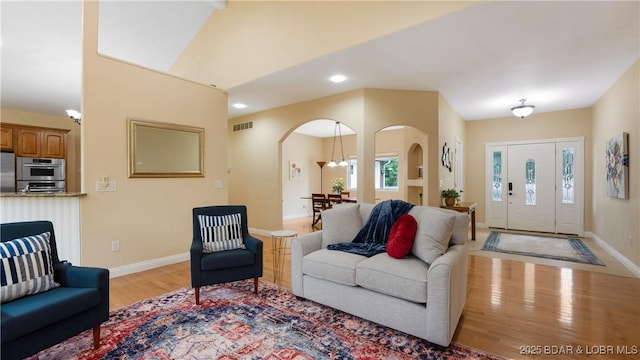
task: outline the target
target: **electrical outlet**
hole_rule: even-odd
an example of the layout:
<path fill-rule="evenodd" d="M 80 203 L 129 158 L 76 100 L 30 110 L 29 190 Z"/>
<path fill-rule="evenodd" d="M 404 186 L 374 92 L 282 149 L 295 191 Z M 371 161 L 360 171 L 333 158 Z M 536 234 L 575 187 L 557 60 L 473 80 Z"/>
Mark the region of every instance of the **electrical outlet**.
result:
<path fill-rule="evenodd" d="M 120 244 L 118 240 L 114 240 L 113 242 L 112 240 L 112 250 L 113 252 L 121 250 L 120 249 Z"/>

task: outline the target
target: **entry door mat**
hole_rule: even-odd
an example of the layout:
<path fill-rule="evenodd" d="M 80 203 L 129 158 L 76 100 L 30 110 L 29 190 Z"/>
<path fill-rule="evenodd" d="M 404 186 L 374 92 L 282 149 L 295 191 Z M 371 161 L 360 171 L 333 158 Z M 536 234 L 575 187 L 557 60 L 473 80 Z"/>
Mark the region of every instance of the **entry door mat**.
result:
<path fill-rule="evenodd" d="M 606 265 L 596 257 L 583 241 L 577 238 L 560 238 L 508 233 L 498 232 L 492 231 L 483 245 L 482 250 L 519 255 L 536 257 L 603 266 Z"/>

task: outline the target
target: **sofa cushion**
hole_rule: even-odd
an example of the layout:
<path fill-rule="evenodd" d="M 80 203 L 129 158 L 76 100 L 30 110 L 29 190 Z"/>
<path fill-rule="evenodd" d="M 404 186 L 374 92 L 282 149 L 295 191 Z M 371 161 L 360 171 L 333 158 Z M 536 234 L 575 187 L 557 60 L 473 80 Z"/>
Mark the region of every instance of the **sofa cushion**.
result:
<path fill-rule="evenodd" d="M 427 279 L 428 265 L 419 259 L 411 255 L 403 259 L 396 259 L 391 257 L 386 253 L 381 253 L 358 263 L 356 269 L 356 284 L 364 288 L 414 302 L 421 303 L 426 303 L 427 299 Z"/>
<path fill-rule="evenodd" d="M 5 303 L 29 294 L 35 294 L 46 291 L 59 286 L 54 280 L 54 275 L 52 261 L 50 243 L 49 244 L 50 235 L 49 231 L 41 234 L 7 241 L 0 243 L 0 248 L 1 302 Z"/>
<path fill-rule="evenodd" d="M 91 308 L 100 304 L 101 300 L 99 289 L 95 288 L 80 288 L 61 287 L 45 292 L 27 296 L 14 301 L 3 304 L 1 308 L 2 328 L 2 343 L 12 340 L 36 330 L 40 329 Z"/>
<path fill-rule="evenodd" d="M 366 223 L 372 211 L 375 206 L 375 204 L 365 203 L 359 203 L 359 210 L 361 218 L 362 224 L 363 227 Z"/>
<path fill-rule="evenodd" d="M 203 252 L 209 253 L 212 252 L 245 248 L 242 235 L 241 213 L 236 214 L 222 215 L 218 216 L 198 215 L 200 226 Z"/>
<path fill-rule="evenodd" d="M 469 231 L 468 227 L 469 221 L 469 215 L 464 212 L 459 212 L 454 210 L 439 208 L 432 208 L 435 210 L 450 214 L 455 217 L 452 235 L 450 240 L 449 245 L 462 245 L 467 244 L 469 236 Z"/>
<path fill-rule="evenodd" d="M 238 267 L 250 266 L 256 263 L 256 256 L 254 252 L 243 249 L 234 249 L 232 250 L 215 252 L 213 253 L 206 253 L 202 255 L 200 266 L 202 271 L 209 271 L 221 269 L 228 269 Z"/>
<path fill-rule="evenodd" d="M 350 242 L 354 239 L 363 225 L 360 215 L 359 208 L 359 204 L 340 204 L 340 205 L 328 210 L 322 212 L 322 248 L 326 248 L 330 244 Z"/>
<path fill-rule="evenodd" d="M 351 286 L 356 286 L 356 267 L 358 263 L 368 258 L 360 255 L 339 251 L 324 249 L 320 249 L 309 254 L 304 257 L 302 266 L 303 274 L 338 283 Z"/>
<path fill-rule="evenodd" d="M 415 240 L 411 251 L 415 256 L 428 264 L 430 264 L 438 257 L 445 253 L 449 243 L 453 230 L 456 214 L 448 212 L 444 212 L 437 208 L 425 207 L 416 218 L 418 226 Z"/>
<path fill-rule="evenodd" d="M 413 216 L 406 214 L 396 220 L 391 229 L 389 235 L 386 249 L 388 254 L 392 257 L 398 259 L 404 258 L 411 250 L 417 229 L 417 222 Z"/>

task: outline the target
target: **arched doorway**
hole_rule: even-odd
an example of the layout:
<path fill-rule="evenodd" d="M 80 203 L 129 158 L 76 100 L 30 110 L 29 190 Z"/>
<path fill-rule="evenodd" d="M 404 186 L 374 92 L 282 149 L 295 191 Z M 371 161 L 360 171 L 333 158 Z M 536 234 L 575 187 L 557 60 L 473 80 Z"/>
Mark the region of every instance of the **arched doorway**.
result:
<path fill-rule="evenodd" d="M 397 125 L 384 128 L 375 133 L 375 164 L 374 171 L 376 191 L 376 202 L 392 199 L 400 199 L 416 205 L 422 205 L 426 196 L 425 192 L 427 188 L 425 172 L 427 168 L 426 152 L 427 146 L 427 136 L 421 130 L 408 126 Z"/>
<path fill-rule="evenodd" d="M 326 166 L 332 159 L 339 163 L 342 159 L 344 153 L 344 160 L 348 162 L 356 157 L 356 136 L 354 130 L 340 121 L 336 132 L 336 119 L 314 119 L 301 124 L 292 130 L 282 141 L 281 162 L 283 171 L 281 176 L 282 192 L 282 208 L 283 220 L 312 216 L 311 202 L 309 198 L 312 193 L 330 193 L 332 180 L 340 178 L 345 180 L 345 190 L 348 192 L 350 171 L 356 171 L 349 166 L 337 166 L 333 168 Z M 334 132 L 337 136 L 334 143 Z"/>

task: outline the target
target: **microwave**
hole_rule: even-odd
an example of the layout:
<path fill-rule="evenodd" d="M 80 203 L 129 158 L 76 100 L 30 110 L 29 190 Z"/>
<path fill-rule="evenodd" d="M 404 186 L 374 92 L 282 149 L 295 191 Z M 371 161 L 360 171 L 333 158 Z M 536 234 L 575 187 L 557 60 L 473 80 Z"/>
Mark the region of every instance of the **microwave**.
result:
<path fill-rule="evenodd" d="M 21 181 L 64 181 L 65 179 L 66 168 L 64 159 L 46 158 L 39 158 L 17 157 L 16 160 L 16 180 Z"/>

